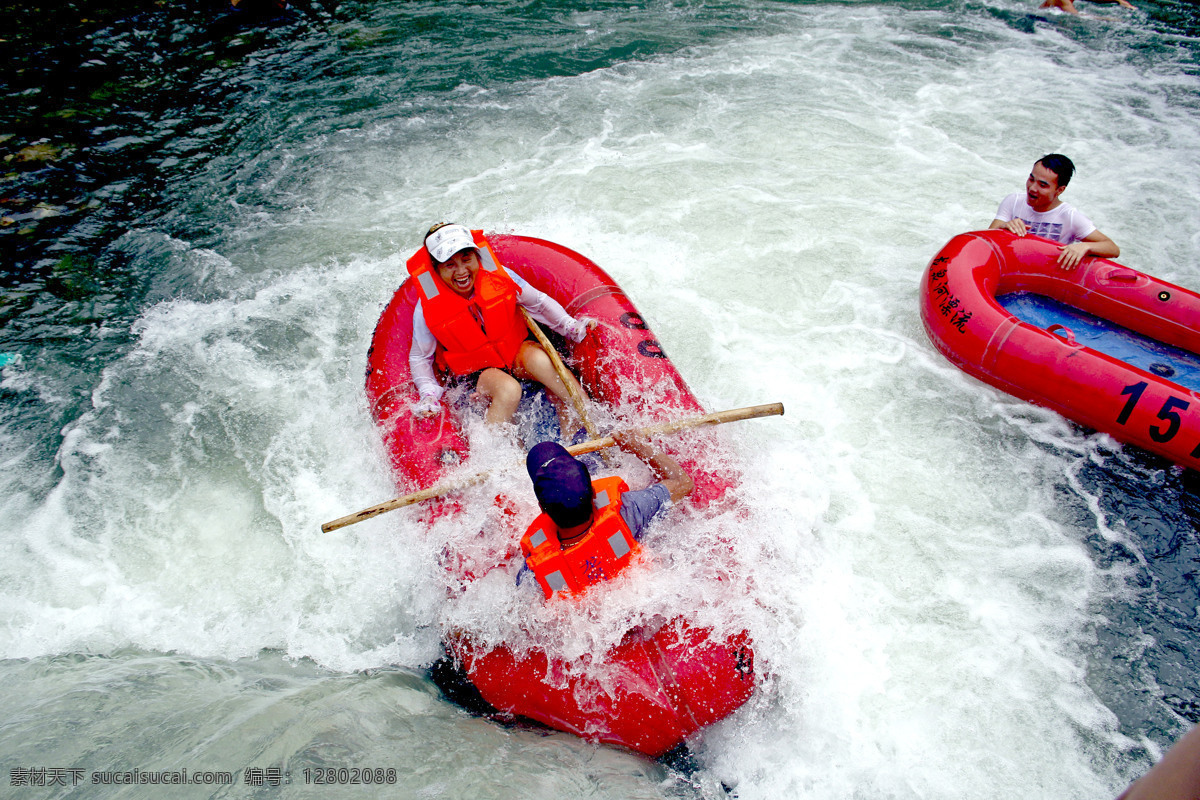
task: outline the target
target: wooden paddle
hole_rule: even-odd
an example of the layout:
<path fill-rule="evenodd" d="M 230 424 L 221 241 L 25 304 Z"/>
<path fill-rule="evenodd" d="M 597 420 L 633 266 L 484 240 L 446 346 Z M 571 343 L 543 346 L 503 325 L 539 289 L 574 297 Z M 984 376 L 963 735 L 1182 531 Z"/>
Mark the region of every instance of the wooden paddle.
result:
<path fill-rule="evenodd" d="M 598 438 L 598 433 L 587 412 L 583 398 L 573 377 L 566 367 L 558 353 L 538 324 L 524 307 L 518 307 L 528 327 L 549 357 L 559 378 L 564 384 L 573 405 L 590 439 Z"/>
<path fill-rule="evenodd" d="M 371 518 L 386 512 L 437 497 L 480 483 L 491 475 L 493 471 L 487 471 L 451 481 L 378 504 L 353 514 L 322 524 L 322 531 L 327 533 Z M 692 428 L 783 414 L 785 410 L 780 402 L 716 412 L 673 422 L 662 423 L 630 431 L 635 435 L 643 437 L 673 433 Z M 616 443 L 610 435 L 575 444 L 566 448 L 573 456 L 612 447 Z"/>

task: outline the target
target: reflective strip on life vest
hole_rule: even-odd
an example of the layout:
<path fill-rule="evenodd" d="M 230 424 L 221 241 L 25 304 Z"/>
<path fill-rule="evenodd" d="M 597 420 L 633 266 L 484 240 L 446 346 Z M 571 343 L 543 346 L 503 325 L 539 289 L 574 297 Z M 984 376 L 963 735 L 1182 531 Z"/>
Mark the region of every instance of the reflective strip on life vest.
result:
<path fill-rule="evenodd" d="M 565 590 L 568 587 L 566 581 L 561 571 L 556 571 L 546 576 L 546 582 L 554 592 Z"/>
<path fill-rule="evenodd" d="M 548 538 L 544 530 L 539 529 L 530 536 L 530 545 L 535 549 L 548 541 Z"/>
<path fill-rule="evenodd" d="M 487 246 L 475 248 L 480 255 L 481 267 L 488 272 L 495 272 L 498 267 L 491 249 Z"/>
<path fill-rule="evenodd" d="M 422 293 L 427 300 L 435 298 L 439 294 L 439 290 L 431 272 L 427 271 L 419 273 L 417 277 Z"/>
<path fill-rule="evenodd" d="M 609 537 L 607 541 L 612 551 L 615 558 L 620 558 L 630 552 L 630 548 L 622 532 L 618 531 Z"/>
<path fill-rule="evenodd" d="M 601 509 L 609 505 L 610 501 L 608 492 L 606 489 L 602 489 L 597 491 L 594 497 L 594 505 L 596 509 Z"/>

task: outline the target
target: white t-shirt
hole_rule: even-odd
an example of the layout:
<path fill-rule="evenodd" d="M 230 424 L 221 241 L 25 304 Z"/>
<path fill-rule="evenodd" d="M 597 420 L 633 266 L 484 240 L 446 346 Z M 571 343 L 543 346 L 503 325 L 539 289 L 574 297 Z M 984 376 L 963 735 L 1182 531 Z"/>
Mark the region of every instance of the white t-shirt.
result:
<path fill-rule="evenodd" d="M 1098 229 L 1081 211 L 1063 201 L 1052 210 L 1045 212 L 1036 212 L 1028 203 L 1025 193 L 1016 192 L 1003 199 L 994 218 L 1006 222 L 1018 217 L 1024 222 L 1029 233 L 1053 240 L 1065 245 L 1082 240 Z"/>
<path fill-rule="evenodd" d="M 444 390 L 436 379 L 433 366 L 437 343 L 425 320 L 421 303 L 417 302 L 413 315 L 413 332 L 409 356 L 410 372 L 421 396 L 441 397 Z M 518 304 L 527 310 L 536 321 L 550 326 L 556 333 L 567 336 L 569 327 L 576 322 L 557 301 L 548 295 L 534 288 L 511 268 L 506 268 L 507 273 L 519 287 Z"/>

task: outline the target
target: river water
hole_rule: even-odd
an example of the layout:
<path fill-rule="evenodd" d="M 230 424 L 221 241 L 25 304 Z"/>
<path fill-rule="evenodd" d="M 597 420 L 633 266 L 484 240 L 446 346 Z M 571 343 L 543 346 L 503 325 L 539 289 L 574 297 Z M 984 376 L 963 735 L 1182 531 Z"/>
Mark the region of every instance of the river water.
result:
<path fill-rule="evenodd" d="M 1195 476 L 986 387 L 940 358 L 921 331 L 916 290 L 926 262 L 954 233 L 983 226 L 1043 152 L 1065 151 L 1079 167 L 1066 195 L 1122 246 L 1122 263 L 1200 289 L 1200 19 L 1189 2 L 1138 0 L 1135 12 L 1081 2 L 1090 17 L 1037 12 L 1033 0 L 874 2 L 312 2 L 276 20 L 244 19 L 209 5 L 138 4 L 88 21 L 27 11 L 4 45 L 13 65 L 4 81 L 0 325 L 0 760 L 3 797 L 159 797 L 162 787 L 101 785 L 105 771 L 235 772 L 233 785 L 172 788 L 177 797 L 630 798 L 1112 798 L 1200 716 Z M 654 543 L 673 571 L 669 590 L 622 598 L 626 609 L 689 598 L 720 624 L 747 626 L 756 641 L 761 688 L 748 705 L 690 742 L 695 765 L 681 770 L 561 734 L 496 724 L 445 702 L 427 675 L 447 622 L 500 625 L 515 601 L 449 605 L 437 575 L 438 533 L 406 509 L 327 536 L 319 524 L 397 493 L 362 391 L 366 350 L 374 324 L 427 225 L 443 219 L 556 240 L 594 259 L 621 283 L 703 404 L 713 410 L 781 400 L 786 416 L 723 427 L 720 439 L 742 477 L 737 509 L 694 535 L 669 525 Z M 369 768 L 383 786 L 314 783 L 325 768 Z M 738 592 L 714 600 L 700 576 L 725 570 Z M 520 495 L 520 474 L 498 485 Z"/>

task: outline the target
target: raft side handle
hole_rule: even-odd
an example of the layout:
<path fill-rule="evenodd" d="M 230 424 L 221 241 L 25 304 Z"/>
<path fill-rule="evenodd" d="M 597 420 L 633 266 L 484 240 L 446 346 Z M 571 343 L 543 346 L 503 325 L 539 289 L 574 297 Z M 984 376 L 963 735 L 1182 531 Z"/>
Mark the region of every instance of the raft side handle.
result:
<path fill-rule="evenodd" d="M 1067 344 L 1074 346 L 1078 346 L 1073 331 L 1068 327 L 1064 325 L 1056 323 L 1048 327 L 1046 330 L 1057 338 L 1064 338 Z M 1061 337 L 1058 335 L 1060 331 L 1065 332 L 1065 336 Z"/>
<path fill-rule="evenodd" d="M 1010 337 L 1023 326 L 1032 327 L 1022 322 L 1010 314 L 997 325 L 985 345 L 979 359 L 979 366 L 986 371 L 994 370 L 997 362 Z"/>
<path fill-rule="evenodd" d="M 623 290 L 612 284 L 605 284 L 591 288 L 568 302 L 563 304 L 566 311 L 573 316 L 577 316 L 584 311 L 585 307 L 594 301 L 606 296 L 615 295 L 619 297 L 625 297 Z"/>
<path fill-rule="evenodd" d="M 1130 284 L 1137 283 L 1143 276 L 1136 272 L 1130 270 L 1114 269 L 1103 275 L 1102 280 L 1115 283 L 1123 283 Z"/>

